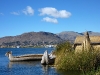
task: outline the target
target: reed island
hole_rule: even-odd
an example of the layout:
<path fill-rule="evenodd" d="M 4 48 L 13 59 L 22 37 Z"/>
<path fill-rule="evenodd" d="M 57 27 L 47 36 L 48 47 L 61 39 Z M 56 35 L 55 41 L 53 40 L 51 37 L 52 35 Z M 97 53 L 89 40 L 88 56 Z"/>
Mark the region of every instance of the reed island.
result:
<path fill-rule="evenodd" d="M 84 74 L 82 75 L 100 75 L 100 36 L 89 36 L 89 33 L 87 32 L 83 35 L 85 36 L 77 36 L 75 40 L 74 44 L 72 44 L 69 42 L 62 43 L 57 45 L 55 52 L 56 57 L 55 61 L 55 65 L 58 70 L 62 70 L 67 71 L 71 70 L 74 71 L 80 71 Z"/>

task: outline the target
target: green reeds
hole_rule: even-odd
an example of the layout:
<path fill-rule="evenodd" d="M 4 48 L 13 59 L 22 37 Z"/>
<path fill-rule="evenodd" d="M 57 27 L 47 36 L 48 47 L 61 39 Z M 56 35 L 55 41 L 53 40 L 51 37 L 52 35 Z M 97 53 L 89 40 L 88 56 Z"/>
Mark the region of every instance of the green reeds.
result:
<path fill-rule="evenodd" d="M 90 50 L 86 51 L 88 50 L 79 53 L 75 53 L 75 52 L 72 47 L 72 45 L 68 42 L 64 42 L 66 43 L 59 44 L 56 49 L 55 51 L 56 57 L 55 64 L 57 69 L 66 70 L 80 70 L 85 72 L 86 71 L 90 71 L 95 69 L 96 67 L 96 63 L 97 65 L 96 61 L 97 55 L 98 55 L 98 51 L 94 50 Z"/>

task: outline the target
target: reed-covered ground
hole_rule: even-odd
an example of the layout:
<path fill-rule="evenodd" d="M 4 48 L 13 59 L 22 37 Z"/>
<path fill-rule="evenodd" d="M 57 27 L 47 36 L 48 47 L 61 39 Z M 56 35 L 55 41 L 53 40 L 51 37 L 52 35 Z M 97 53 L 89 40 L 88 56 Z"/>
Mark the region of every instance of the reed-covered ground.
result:
<path fill-rule="evenodd" d="M 100 71 L 99 73 L 100 70 L 99 67 L 100 63 L 100 59 L 99 55 L 100 55 L 99 51 L 94 49 L 83 51 L 79 53 L 77 51 L 76 53 L 74 49 L 73 51 L 72 44 L 68 43 L 70 42 L 66 42 L 64 43 L 58 44 L 55 51 L 56 57 L 55 64 L 57 69 L 60 70 L 66 70 L 64 71 L 69 70 L 79 70 L 83 72 L 84 74 L 85 75 L 100 75 Z"/>

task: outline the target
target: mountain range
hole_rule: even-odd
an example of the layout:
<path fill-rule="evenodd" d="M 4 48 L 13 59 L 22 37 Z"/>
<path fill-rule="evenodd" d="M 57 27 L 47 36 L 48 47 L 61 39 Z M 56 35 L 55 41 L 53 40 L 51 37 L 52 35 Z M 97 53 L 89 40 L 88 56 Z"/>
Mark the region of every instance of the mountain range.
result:
<path fill-rule="evenodd" d="M 1 48 L 10 47 L 17 47 L 15 46 L 28 47 L 40 46 L 49 45 L 54 45 L 64 41 L 69 41 L 73 43 L 75 39 L 77 36 L 81 36 L 84 35 L 84 31 L 83 33 L 80 33 L 72 31 L 64 31 L 56 34 L 48 32 L 32 32 L 24 33 L 20 35 L 14 36 L 8 36 L 0 38 L 0 46 Z M 89 31 L 87 32 L 91 35 L 89 36 L 100 36 L 100 33 L 99 32 L 95 32 Z"/>
<path fill-rule="evenodd" d="M 73 42 L 74 42 L 75 38 L 78 36 L 83 36 L 85 32 L 80 33 L 72 31 L 64 31 L 57 34 L 57 35 L 64 40 L 69 40 Z M 100 33 L 98 32 L 96 32 L 88 31 L 89 35 L 92 36 L 100 36 Z"/>

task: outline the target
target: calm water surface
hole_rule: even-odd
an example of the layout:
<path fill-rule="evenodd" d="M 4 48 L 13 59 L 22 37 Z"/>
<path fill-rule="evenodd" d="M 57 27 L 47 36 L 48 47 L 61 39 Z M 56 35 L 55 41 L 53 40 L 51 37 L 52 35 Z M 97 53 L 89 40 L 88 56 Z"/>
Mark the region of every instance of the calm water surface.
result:
<path fill-rule="evenodd" d="M 47 49 L 50 54 L 51 50 L 53 50 L 53 48 L 17 48 L 19 49 L 15 48 L 1 48 L 0 51 L 0 75 L 61 75 L 59 74 L 58 74 L 54 67 L 45 66 L 41 65 L 40 61 L 32 61 L 18 62 L 9 62 L 8 58 L 5 56 L 5 53 L 8 51 L 12 51 L 13 53 L 13 55 L 17 55 L 30 54 L 39 54 L 44 53 L 45 49 L 46 51 Z"/>
<path fill-rule="evenodd" d="M 9 62 L 8 58 L 5 56 L 5 53 L 8 51 L 12 51 L 12 52 L 14 56 L 18 55 L 29 54 L 41 54 L 42 53 L 43 54 L 45 50 L 48 50 L 49 53 L 53 50 L 55 49 L 51 48 L 0 48 L 0 75 L 80 75 L 79 72 L 64 72 L 60 71 L 62 72 L 56 70 L 55 68 L 51 66 L 46 66 L 48 65 L 45 66 L 41 65 L 40 61 L 30 61 L 16 62 Z"/>

